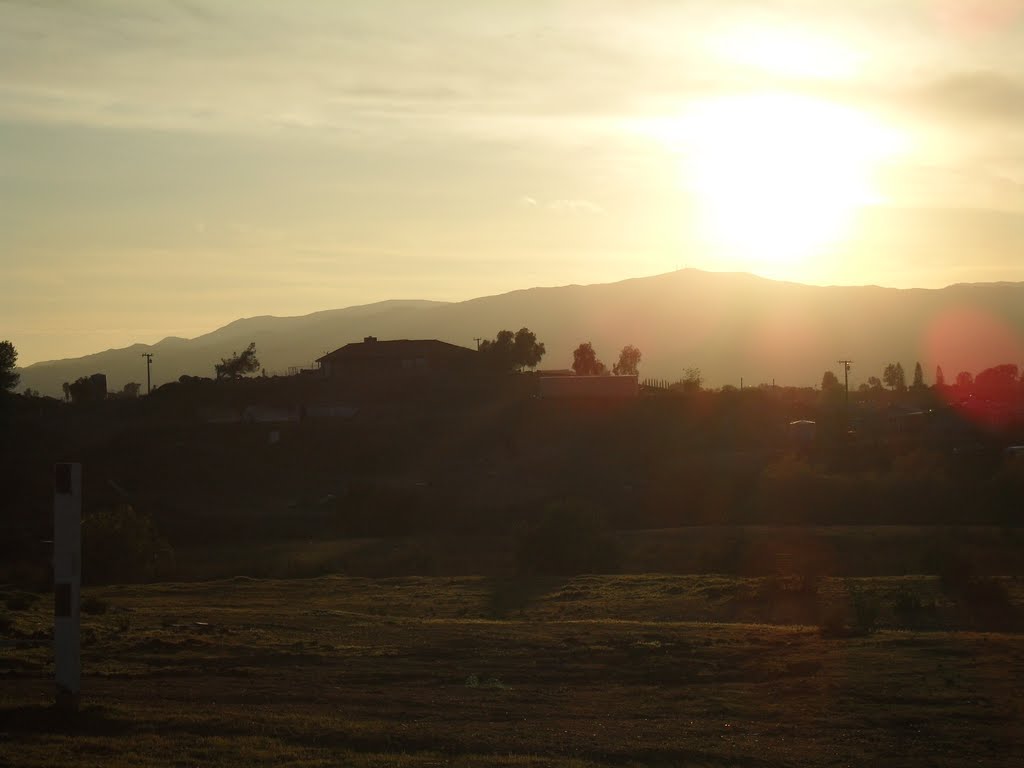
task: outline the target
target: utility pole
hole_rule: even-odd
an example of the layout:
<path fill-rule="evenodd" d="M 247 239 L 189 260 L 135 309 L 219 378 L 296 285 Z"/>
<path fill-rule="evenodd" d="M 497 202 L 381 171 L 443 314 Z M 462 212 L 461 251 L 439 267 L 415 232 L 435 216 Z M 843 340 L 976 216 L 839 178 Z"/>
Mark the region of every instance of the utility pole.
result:
<path fill-rule="evenodd" d="M 57 707 L 66 712 L 76 712 L 79 704 L 81 675 L 80 640 L 81 526 L 81 490 L 82 468 L 80 463 L 60 463 L 55 465 L 54 490 L 54 532 L 53 536 L 54 598 L 54 626 L 53 641 Z"/>
<path fill-rule="evenodd" d="M 474 340 L 476 344 L 477 351 L 479 351 L 482 338 L 476 338 L 475 336 Z"/>
<path fill-rule="evenodd" d="M 838 363 L 844 366 L 845 405 L 845 417 L 848 427 L 849 423 L 849 394 L 848 375 L 852 361 L 853 360 L 839 360 Z"/>
<path fill-rule="evenodd" d="M 151 378 L 150 371 L 153 357 L 153 353 L 141 353 L 143 357 L 147 358 L 147 395 L 149 395 L 151 390 Z"/>

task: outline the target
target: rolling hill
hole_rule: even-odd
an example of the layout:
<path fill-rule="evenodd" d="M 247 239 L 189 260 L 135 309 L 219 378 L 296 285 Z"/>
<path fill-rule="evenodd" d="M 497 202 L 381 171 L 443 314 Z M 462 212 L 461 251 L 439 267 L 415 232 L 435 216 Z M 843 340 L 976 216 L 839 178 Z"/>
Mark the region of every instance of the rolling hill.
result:
<path fill-rule="evenodd" d="M 368 335 L 388 338 L 435 338 L 472 348 L 475 337 L 492 338 L 499 329 L 529 326 L 548 347 L 542 368 L 569 367 L 575 346 L 589 340 L 609 366 L 623 345 L 634 344 L 642 350 L 641 376 L 676 380 L 688 366 L 700 367 L 708 385 L 776 383 L 804 386 L 819 385 L 825 369 L 839 370 L 836 359 L 852 358 L 851 387 L 881 372 L 887 362 L 902 362 L 909 380 L 916 362 L 922 362 L 926 383 L 932 383 L 937 365 L 951 381 L 960 369 L 974 372 L 998 363 L 1024 363 L 1024 283 L 959 284 L 940 289 L 893 289 L 874 286 L 823 287 L 773 281 L 747 274 L 682 271 L 606 284 L 535 288 L 459 302 L 389 301 L 292 317 L 243 318 L 193 340 L 171 337 L 152 345 L 139 344 L 73 359 L 37 363 L 23 369 L 21 385 L 59 396 L 62 382 L 97 372 L 106 373 L 111 391 L 130 381 L 145 381 L 144 352 L 153 352 L 153 386 L 186 374 L 212 376 L 214 363 L 255 340 L 258 357 L 268 372 L 283 373 L 293 366 L 310 366 L 317 356 Z"/>

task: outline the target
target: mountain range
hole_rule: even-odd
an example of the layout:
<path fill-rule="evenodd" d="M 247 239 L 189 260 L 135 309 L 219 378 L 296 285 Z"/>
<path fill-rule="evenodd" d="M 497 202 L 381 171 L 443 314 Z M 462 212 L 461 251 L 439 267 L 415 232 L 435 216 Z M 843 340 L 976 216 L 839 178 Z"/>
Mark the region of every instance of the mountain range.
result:
<path fill-rule="evenodd" d="M 241 319 L 194 339 L 170 337 L 151 345 L 139 344 L 71 359 L 40 362 L 21 369 L 21 386 L 59 397 L 64 383 L 98 372 L 106 374 L 111 392 L 131 381 L 146 383 L 144 352 L 153 353 L 153 386 L 187 375 L 212 376 L 214 363 L 255 341 L 257 354 L 267 373 L 284 373 L 293 367 L 310 367 L 320 355 L 371 334 L 381 339 L 434 338 L 473 348 L 477 338 L 493 338 L 499 330 L 529 327 L 548 348 L 540 368 L 568 368 L 576 345 L 589 340 L 609 368 L 624 345 L 633 344 L 642 351 L 641 378 L 678 379 L 688 367 L 700 368 L 708 386 L 770 383 L 803 386 L 819 386 L 824 370 L 833 370 L 843 379 L 839 359 L 851 359 L 850 387 L 881 373 L 887 362 L 902 362 L 909 383 L 916 361 L 922 364 L 926 383 L 932 383 L 938 365 L 951 382 L 960 370 L 975 372 L 999 363 L 1024 363 L 1024 283 L 957 284 L 940 289 L 896 289 L 873 286 L 815 286 L 775 281 L 743 273 L 714 273 L 688 269 L 665 274 L 602 284 L 527 289 L 455 303 L 424 301 L 388 301 L 291 317 L 261 316 Z"/>

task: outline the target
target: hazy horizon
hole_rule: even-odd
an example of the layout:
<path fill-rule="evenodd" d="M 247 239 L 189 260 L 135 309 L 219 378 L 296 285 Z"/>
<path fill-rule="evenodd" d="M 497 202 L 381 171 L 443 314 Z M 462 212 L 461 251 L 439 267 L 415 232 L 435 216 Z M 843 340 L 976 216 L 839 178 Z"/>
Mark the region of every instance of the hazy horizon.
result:
<path fill-rule="evenodd" d="M 963 282 L 1024 281 L 1024 143 L 1019 136 L 1024 85 L 1024 4 L 1002 0 L 937 0 L 912 4 L 815 2 L 554 2 L 540 7 L 491 2 L 449 2 L 436 7 L 396 0 L 372 4 L 187 2 L 50 4 L 0 0 L 0 265 L 6 290 L 0 313 L 0 336 L 16 343 L 21 366 L 176 336 L 195 337 L 242 317 L 297 315 L 391 299 L 463 300 L 533 287 L 612 282 L 690 267 L 715 272 L 743 272 L 806 284 L 936 288 Z"/>
<path fill-rule="evenodd" d="M 413 297 L 398 299 L 382 299 L 343 306 L 314 308 L 309 311 L 295 314 L 280 314 L 262 313 L 241 317 L 234 317 L 214 326 L 203 328 L 191 335 L 171 333 L 155 338 L 133 338 L 122 344 L 109 347 L 92 349 L 76 354 L 69 354 L 62 357 L 25 361 L 19 350 L 19 369 L 41 362 L 56 362 L 129 347 L 135 345 L 154 346 L 169 339 L 193 340 L 223 328 L 233 322 L 263 317 L 276 319 L 299 318 L 320 313 L 389 303 L 393 301 L 402 302 L 424 302 L 438 304 L 456 304 L 468 301 L 535 289 L 559 288 L 577 285 L 607 285 L 625 282 L 646 277 L 659 277 L 659 275 L 644 275 L 623 278 L 602 283 L 571 283 L 547 286 L 541 285 L 522 288 L 514 288 L 499 293 L 446 300 L 440 300 L 423 297 Z M 880 286 L 876 284 L 866 284 L 859 286 L 836 286 L 832 284 L 815 285 L 793 281 L 780 281 L 752 273 L 741 273 L 732 272 L 716 274 L 743 274 L 776 282 L 785 282 L 816 287 L 867 287 L 890 288 L 894 290 L 940 290 L 958 285 L 952 284 L 930 288 L 915 287 L 899 288 L 891 286 Z M 675 271 L 692 271 L 714 273 L 709 270 L 697 270 L 693 267 Z M 1003 281 L 992 281 L 988 284 L 996 284 Z M 975 284 L 985 284 L 984 280 Z"/>

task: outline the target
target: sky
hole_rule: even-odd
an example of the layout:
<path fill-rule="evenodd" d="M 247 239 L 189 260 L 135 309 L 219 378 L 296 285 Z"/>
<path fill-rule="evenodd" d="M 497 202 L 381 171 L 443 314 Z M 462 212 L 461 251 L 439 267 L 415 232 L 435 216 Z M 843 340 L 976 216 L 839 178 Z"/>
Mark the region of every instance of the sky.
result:
<path fill-rule="evenodd" d="M 534 286 L 604 282 L 689 268 L 748 272 L 802 283 L 937 287 L 959 282 L 1024 281 L 1024 0 L 677 0 L 288 2 L 225 0 L 0 1 L 0 336 L 16 343 L 22 365 L 175 336 L 193 337 L 246 315 L 293 315 L 393 298 L 460 300 Z"/>

